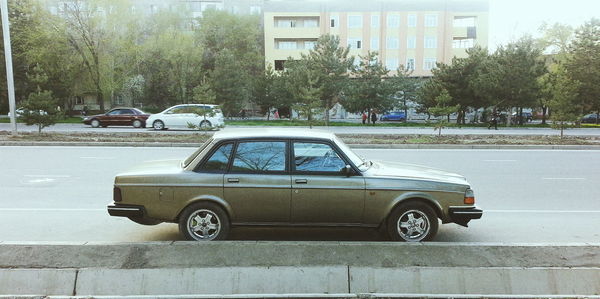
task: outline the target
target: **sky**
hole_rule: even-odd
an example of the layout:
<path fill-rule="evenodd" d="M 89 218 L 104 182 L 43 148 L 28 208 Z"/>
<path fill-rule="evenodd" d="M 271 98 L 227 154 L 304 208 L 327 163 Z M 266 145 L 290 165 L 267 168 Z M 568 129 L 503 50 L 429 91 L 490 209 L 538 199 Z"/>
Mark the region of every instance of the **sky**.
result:
<path fill-rule="evenodd" d="M 600 19 L 600 0 L 490 0 L 490 15 L 489 48 L 493 50 L 498 46 L 516 40 L 524 34 L 529 34 L 535 36 L 539 35 L 538 28 L 545 22 L 552 24 L 557 22 L 571 25 L 577 27 L 593 17 Z"/>

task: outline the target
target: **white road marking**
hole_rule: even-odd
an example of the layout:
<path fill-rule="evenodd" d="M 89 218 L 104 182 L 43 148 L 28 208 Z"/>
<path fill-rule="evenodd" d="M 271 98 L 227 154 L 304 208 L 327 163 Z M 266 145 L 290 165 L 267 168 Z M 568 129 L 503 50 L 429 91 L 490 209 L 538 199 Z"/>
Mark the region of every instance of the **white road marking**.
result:
<path fill-rule="evenodd" d="M 541 178 L 544 180 L 584 180 L 587 178 Z"/>
<path fill-rule="evenodd" d="M 49 183 L 54 181 L 57 179 L 49 178 L 41 178 L 39 179 L 34 179 L 28 180 L 24 183 L 29 183 L 33 184 L 40 183 Z"/>
<path fill-rule="evenodd" d="M 45 174 L 43 175 L 23 175 L 26 177 L 33 177 L 50 178 L 68 178 L 72 176 L 68 175 L 49 175 Z"/>
<path fill-rule="evenodd" d="M 592 210 L 588 211 L 578 210 L 487 210 L 483 209 L 484 213 L 600 213 L 600 210 Z"/>
<path fill-rule="evenodd" d="M 81 159 L 89 159 L 104 160 L 108 160 L 117 159 L 114 157 L 78 157 Z"/>
<path fill-rule="evenodd" d="M 106 211 L 106 209 L 102 209 L 76 208 L 0 208 L 0 211 L 8 211 L 6 212 L 15 211 L 27 211 L 52 212 L 70 212 L 91 211 Z"/>

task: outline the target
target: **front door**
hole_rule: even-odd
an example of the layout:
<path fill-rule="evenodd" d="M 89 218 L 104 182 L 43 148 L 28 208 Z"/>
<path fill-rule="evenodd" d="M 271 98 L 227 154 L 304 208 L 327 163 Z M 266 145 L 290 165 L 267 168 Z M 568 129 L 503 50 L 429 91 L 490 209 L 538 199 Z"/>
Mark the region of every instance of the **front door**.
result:
<path fill-rule="evenodd" d="M 232 221 L 235 224 L 264 224 L 275 223 L 284 224 L 290 221 L 290 200 L 291 186 L 287 160 L 287 141 L 258 140 L 256 141 L 243 141 L 238 143 L 229 172 L 224 177 L 224 198 L 230 204 L 235 215 Z"/>
<path fill-rule="evenodd" d="M 348 164 L 330 144 L 318 142 L 296 141 L 293 143 L 292 188 L 291 221 L 295 224 L 325 225 L 340 224 L 360 224 L 363 220 L 365 193 L 365 182 L 363 177 L 359 175 L 346 176 L 342 171 Z"/>

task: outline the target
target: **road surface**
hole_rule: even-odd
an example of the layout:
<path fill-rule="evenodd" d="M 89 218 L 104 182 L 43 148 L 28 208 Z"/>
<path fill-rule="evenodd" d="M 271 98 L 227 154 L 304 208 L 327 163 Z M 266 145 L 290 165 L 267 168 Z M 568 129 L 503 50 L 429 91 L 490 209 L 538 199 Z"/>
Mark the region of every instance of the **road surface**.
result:
<path fill-rule="evenodd" d="M 378 159 L 426 165 L 444 169 L 465 175 L 475 190 L 478 205 L 485 211 L 482 219 L 474 221 L 466 228 L 453 224 L 441 225 L 435 241 L 446 242 L 486 242 L 545 243 L 600 242 L 600 151 L 523 150 L 396 150 L 365 149 L 355 151 L 368 159 Z M 67 147 L 7 147 L 0 149 L 0 241 L 142 241 L 181 240 L 176 224 L 161 224 L 157 226 L 141 226 L 126 219 L 108 216 L 105 207 L 112 199 L 112 187 L 114 175 L 144 161 L 186 157 L 194 148 Z M 374 230 L 362 229 L 263 229 L 237 229 L 232 231 L 231 238 L 242 240 L 381 240 Z"/>
<path fill-rule="evenodd" d="M 199 131 L 189 130 L 175 130 L 155 131 L 149 128 L 136 129 L 132 127 L 121 126 L 117 127 L 95 128 L 81 124 L 67 124 L 61 123 L 43 129 L 43 132 L 82 133 L 118 133 L 129 132 L 133 133 L 146 132 L 150 132 L 158 134 L 185 134 L 196 133 Z M 380 127 L 358 126 L 351 126 L 345 127 L 333 126 L 331 127 L 313 127 L 316 129 L 328 130 L 338 134 L 397 134 L 406 135 L 423 134 L 430 135 L 439 134 L 430 127 Z M 559 136 L 561 131 L 549 128 L 511 128 L 501 127 L 497 130 L 490 130 L 481 127 L 471 128 L 446 128 L 442 131 L 444 135 L 546 135 Z M 600 136 L 600 128 L 575 128 L 566 130 L 565 129 L 564 134 L 570 136 Z M 37 126 L 27 126 L 23 124 L 18 124 L 17 128 L 18 132 L 37 132 Z M 9 123 L 0 123 L 0 131 L 12 131 Z M 227 128 L 249 128 L 262 129 L 266 126 L 227 126 Z M 291 128 L 287 127 L 268 126 L 268 128 Z M 295 128 L 302 128 L 309 129 L 308 127 L 292 127 Z"/>

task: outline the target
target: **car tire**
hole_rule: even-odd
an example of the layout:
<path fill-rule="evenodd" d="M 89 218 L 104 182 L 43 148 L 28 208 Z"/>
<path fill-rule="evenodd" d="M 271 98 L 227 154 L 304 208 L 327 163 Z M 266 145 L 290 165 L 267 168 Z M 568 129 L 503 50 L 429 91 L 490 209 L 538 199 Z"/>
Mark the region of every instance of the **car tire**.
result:
<path fill-rule="evenodd" d="M 397 241 L 414 242 L 427 241 L 431 240 L 436 234 L 439 226 L 438 219 L 434 210 L 427 203 L 416 201 L 411 201 L 406 203 L 401 204 L 395 208 L 388 218 L 387 225 L 388 234 L 391 239 Z"/>
<path fill-rule="evenodd" d="M 95 119 L 92 119 L 90 123 L 93 128 L 97 128 L 101 126 L 101 124 L 99 120 Z"/>
<path fill-rule="evenodd" d="M 142 225 L 146 225 L 150 226 L 155 225 L 162 223 L 162 221 L 157 220 L 148 218 L 138 217 L 128 217 L 130 220 L 134 222 Z"/>
<path fill-rule="evenodd" d="M 133 120 L 132 124 L 134 128 L 141 128 L 142 126 L 142 121 L 137 119 L 135 120 Z"/>
<path fill-rule="evenodd" d="M 164 124 L 161 120 L 157 120 L 153 122 L 153 126 L 154 130 L 164 130 L 165 128 Z"/>
<path fill-rule="evenodd" d="M 201 130 L 208 130 L 212 128 L 212 126 L 211 122 L 207 120 L 203 120 L 200 124 L 199 126 Z"/>
<path fill-rule="evenodd" d="M 226 238 L 229 232 L 230 226 L 228 216 L 222 208 L 215 204 L 207 202 L 199 202 L 186 207 L 179 218 L 179 229 L 186 240 L 205 241 L 218 240 L 222 240 Z"/>

